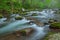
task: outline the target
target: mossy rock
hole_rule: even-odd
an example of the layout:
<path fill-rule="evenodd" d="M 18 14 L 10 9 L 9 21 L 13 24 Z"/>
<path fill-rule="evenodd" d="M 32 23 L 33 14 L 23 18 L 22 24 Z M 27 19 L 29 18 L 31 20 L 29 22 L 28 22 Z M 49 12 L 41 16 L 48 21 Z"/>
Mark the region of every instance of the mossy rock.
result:
<path fill-rule="evenodd" d="M 51 23 L 50 28 L 55 28 L 60 29 L 60 22 L 54 22 L 56 23 Z"/>
<path fill-rule="evenodd" d="M 59 10 L 54 13 L 56 14 L 60 14 L 60 10 Z"/>
<path fill-rule="evenodd" d="M 21 34 L 21 35 L 26 36 L 26 31 L 24 30 L 20 30 Z"/>
<path fill-rule="evenodd" d="M 44 38 L 43 40 L 49 40 L 51 38 L 48 36 L 56 34 L 56 32 L 48 32 L 48 33 Z"/>
<path fill-rule="evenodd" d="M 1 16 L 0 14 L 0 18 L 3 18 L 2 14 Z"/>
<path fill-rule="evenodd" d="M 27 13 L 25 12 L 22 13 L 19 14 L 23 16 L 27 15 Z"/>
<path fill-rule="evenodd" d="M 50 18 L 48 22 L 51 23 L 57 22 L 57 20 L 51 19 Z"/>
<path fill-rule="evenodd" d="M 22 16 L 19 16 L 14 18 L 17 20 L 22 20 L 23 19 Z"/>
<path fill-rule="evenodd" d="M 35 13 L 30 16 L 37 16 L 37 14 Z"/>

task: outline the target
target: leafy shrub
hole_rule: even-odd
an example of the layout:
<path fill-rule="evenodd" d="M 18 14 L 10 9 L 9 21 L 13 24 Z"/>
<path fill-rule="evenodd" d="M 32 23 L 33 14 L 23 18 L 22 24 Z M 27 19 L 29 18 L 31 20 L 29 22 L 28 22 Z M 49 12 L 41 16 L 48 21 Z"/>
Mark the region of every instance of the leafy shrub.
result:
<path fill-rule="evenodd" d="M 4 16 L 0 15 L 0 19 L 1 18 Z"/>

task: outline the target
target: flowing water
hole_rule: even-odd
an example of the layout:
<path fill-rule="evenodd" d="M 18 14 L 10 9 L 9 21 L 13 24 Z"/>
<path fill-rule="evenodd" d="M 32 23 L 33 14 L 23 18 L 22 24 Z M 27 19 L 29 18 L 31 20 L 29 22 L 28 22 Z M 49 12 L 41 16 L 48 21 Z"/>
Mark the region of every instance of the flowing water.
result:
<path fill-rule="evenodd" d="M 34 25 L 32 28 L 36 30 L 35 31 L 29 38 L 29 40 L 38 40 L 44 37 L 47 33 L 49 28 L 47 27 L 50 25 L 46 25 L 42 27 L 40 27 L 35 24 Z M 48 29 L 45 29 L 46 28 Z"/>
<path fill-rule="evenodd" d="M 26 20 L 25 18 L 21 20 L 18 20 L 9 24 L 2 28 L 0 28 L 0 35 L 5 34 L 7 34 L 17 30 L 20 30 L 26 28 L 30 28 L 30 27 L 34 29 L 35 31 L 31 36 L 26 39 L 27 40 L 37 40 L 42 38 L 47 34 L 49 29 L 49 25 L 45 25 L 41 27 L 35 24 L 36 23 L 28 24 L 26 23 L 30 22 L 30 20 Z M 29 16 L 33 14 L 33 13 L 37 13 L 39 15 L 37 16 L 31 16 L 34 18 L 38 18 L 36 19 L 42 22 L 49 22 L 47 21 L 51 18 L 54 18 L 54 14 L 53 13 L 55 12 L 50 9 L 51 10 L 44 9 L 46 10 L 41 11 L 43 12 L 37 11 L 32 11 L 27 13 L 30 13 Z"/>
<path fill-rule="evenodd" d="M 1 34 L 14 31 L 21 26 L 30 21 L 26 20 L 27 19 L 21 19 L 23 20 L 19 20 L 9 24 L 6 26 L 2 28 L 0 28 L 0 34 Z"/>
<path fill-rule="evenodd" d="M 60 14 L 55 14 L 55 18 L 53 18 L 59 22 L 60 22 Z"/>
<path fill-rule="evenodd" d="M 44 9 L 42 12 L 38 11 L 34 11 L 28 12 L 26 13 L 30 13 L 28 15 L 30 16 L 34 13 L 38 14 L 38 16 L 31 16 L 35 18 L 36 18 L 41 22 L 48 22 L 50 20 L 48 19 L 53 19 L 55 14 L 53 13 L 56 12 L 51 10 L 53 9 Z"/>

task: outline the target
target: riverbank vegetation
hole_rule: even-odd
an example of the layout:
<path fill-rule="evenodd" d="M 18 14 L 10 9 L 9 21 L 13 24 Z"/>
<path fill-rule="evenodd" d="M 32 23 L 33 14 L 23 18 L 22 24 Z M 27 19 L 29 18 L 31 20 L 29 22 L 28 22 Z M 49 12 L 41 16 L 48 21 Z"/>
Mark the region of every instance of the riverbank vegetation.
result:
<path fill-rule="evenodd" d="M 58 8 L 58 10 L 60 6 L 59 5 L 59 0 L 52 0 L 54 1 L 50 0 L 42 0 L 44 1 L 40 0 L 35 1 L 37 0 L 0 0 L 0 15 L 2 14 L 2 16 L 1 16 L 0 17 L 2 17 L 3 16 L 6 17 L 5 14 L 9 15 L 19 13 L 17 14 L 25 15 L 27 14 L 23 11 L 35 10 L 38 9 L 36 10 L 40 9 L 38 10 L 45 9 L 54 9 Z M 4 12 L 4 10 L 5 10 L 5 11 Z M 35 14 L 34 13 L 34 15 L 35 15 Z M 8 15 L 8 17 L 9 17 L 9 16 Z"/>
<path fill-rule="evenodd" d="M 44 1 L 40 0 L 35 1 L 37 0 L 0 0 L 0 10 L 4 10 L 2 9 L 9 11 L 10 11 L 11 14 L 12 12 L 15 13 L 19 12 L 18 13 L 22 11 L 22 8 L 27 9 L 34 9 L 32 10 L 37 9 L 42 9 L 46 8 L 44 9 L 49 8 L 59 8 L 60 7 L 59 4 L 59 0 L 52 0 L 54 1 L 50 0 L 42 0 Z"/>

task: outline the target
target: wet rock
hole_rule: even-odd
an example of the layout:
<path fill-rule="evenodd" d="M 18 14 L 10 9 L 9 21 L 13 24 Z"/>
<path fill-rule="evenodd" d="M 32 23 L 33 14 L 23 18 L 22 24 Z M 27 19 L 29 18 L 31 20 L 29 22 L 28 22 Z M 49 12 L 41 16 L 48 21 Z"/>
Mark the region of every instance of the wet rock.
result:
<path fill-rule="evenodd" d="M 49 20 L 49 23 L 53 23 L 55 21 L 53 20 Z"/>
<path fill-rule="evenodd" d="M 32 19 L 29 23 L 28 21 L 28 24 L 32 24 L 35 23 Z"/>
<path fill-rule="evenodd" d="M 34 30 L 35 29 L 29 28 L 24 30 L 26 31 L 26 34 L 27 36 L 31 34 Z"/>
<path fill-rule="evenodd" d="M 27 20 L 32 20 L 32 23 L 34 23 L 38 25 L 39 26 L 43 26 L 45 24 L 41 22 L 35 18 L 31 17 L 26 17 Z"/>
<path fill-rule="evenodd" d="M 51 23 L 57 22 L 57 20 L 50 19 L 48 22 Z"/>
<path fill-rule="evenodd" d="M 37 14 L 35 13 L 30 16 L 37 16 Z"/>
<path fill-rule="evenodd" d="M 49 25 L 49 23 L 44 23 L 44 25 Z"/>
<path fill-rule="evenodd" d="M 28 36 L 34 32 L 34 29 L 30 28 L 25 28 L 27 29 L 23 29 L 15 32 L 16 35 L 19 36 Z"/>
<path fill-rule="evenodd" d="M 23 19 L 22 16 L 18 16 L 14 18 L 17 20 L 22 20 Z"/>
<path fill-rule="evenodd" d="M 58 10 L 54 13 L 59 14 L 60 14 L 60 10 Z"/>

